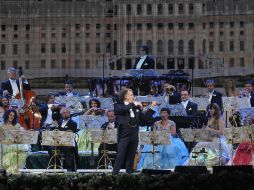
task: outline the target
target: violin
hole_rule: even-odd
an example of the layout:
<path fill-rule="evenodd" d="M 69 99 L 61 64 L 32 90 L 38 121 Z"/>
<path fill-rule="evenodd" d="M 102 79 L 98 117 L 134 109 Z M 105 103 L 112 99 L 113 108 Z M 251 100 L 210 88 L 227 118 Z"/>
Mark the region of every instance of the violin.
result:
<path fill-rule="evenodd" d="M 24 105 L 24 112 L 20 113 L 18 119 L 21 126 L 26 129 L 39 129 L 41 124 L 40 119 L 41 121 L 41 115 L 39 111 L 39 108 L 37 107 L 35 102 L 36 98 L 36 94 L 34 91 L 30 90 L 24 90 L 23 87 L 23 77 L 22 79 L 23 74 L 23 70 L 21 66 L 18 69 L 19 77 L 20 93 L 15 96 L 16 99 L 19 99 L 24 100 L 25 104 Z"/>

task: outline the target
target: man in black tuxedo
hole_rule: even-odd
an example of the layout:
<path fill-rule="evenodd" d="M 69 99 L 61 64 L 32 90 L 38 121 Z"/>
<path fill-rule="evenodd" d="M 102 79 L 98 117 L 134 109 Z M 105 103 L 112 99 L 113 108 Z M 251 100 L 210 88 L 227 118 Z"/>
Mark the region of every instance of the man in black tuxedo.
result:
<path fill-rule="evenodd" d="M 175 87 L 166 82 L 167 83 L 164 83 L 163 87 L 163 91 L 162 95 L 165 99 L 165 102 L 173 105 L 176 104 L 181 103 L 181 97 L 179 93 L 177 92 Z"/>
<path fill-rule="evenodd" d="M 76 141 L 74 143 L 74 147 L 57 147 L 57 150 L 60 150 L 64 155 L 64 163 L 63 167 L 69 171 L 76 171 L 76 167 L 78 163 L 79 157 L 78 153 L 78 149 Z M 62 108 L 61 108 L 60 112 L 62 119 L 58 121 L 58 127 L 51 128 L 53 131 L 53 129 L 57 129 L 61 131 L 73 131 L 71 132 L 76 133 L 78 132 L 77 127 L 77 123 L 70 118 L 70 111 L 68 108 L 64 107 Z M 50 158 L 53 155 L 52 150 L 54 150 L 54 147 L 51 147 L 49 151 Z"/>
<path fill-rule="evenodd" d="M 245 90 L 247 93 L 247 97 L 251 98 L 250 99 L 250 103 L 251 107 L 254 107 L 254 81 L 252 80 L 248 80 L 245 84 Z"/>
<path fill-rule="evenodd" d="M 60 91 L 59 96 L 78 96 L 78 95 L 75 91 L 74 93 L 73 86 L 73 82 L 70 80 L 68 80 L 65 82 L 64 91 L 65 92 L 61 92 Z"/>
<path fill-rule="evenodd" d="M 154 59 L 150 56 L 148 55 L 149 51 L 148 47 L 146 45 L 142 45 L 144 46 L 141 46 L 139 50 L 140 52 L 140 57 L 137 58 L 134 65 L 133 69 L 155 69 L 155 63 Z"/>
<path fill-rule="evenodd" d="M 117 127 L 116 117 L 114 111 L 112 110 L 108 110 L 107 112 L 108 122 L 104 123 L 101 127 L 102 130 L 111 130 Z M 114 152 L 116 153 L 117 151 L 117 144 L 105 144 L 106 148 L 107 151 Z M 99 148 L 98 149 L 98 162 L 99 160 L 102 156 L 103 144 L 100 144 Z M 114 165 L 114 161 L 116 157 L 115 154 L 108 154 L 109 158 L 111 159 L 112 165 L 113 167 Z M 103 161 L 104 163 L 104 160 Z"/>
<path fill-rule="evenodd" d="M 188 91 L 189 90 L 184 90 L 182 91 L 181 92 L 181 103 L 184 107 L 188 116 L 196 116 L 198 112 L 198 105 L 195 103 L 190 101 L 190 95 Z"/>
<path fill-rule="evenodd" d="M 1 87 L 1 91 L 2 91 L 4 96 L 11 96 L 15 97 L 16 95 L 20 93 L 20 87 L 19 80 L 16 79 L 16 69 L 12 67 L 10 67 L 7 71 L 8 77 L 9 79 L 3 82 L 2 81 Z M 23 89 L 25 90 L 29 90 L 31 89 L 29 84 L 28 83 L 28 82 L 25 78 L 24 80 L 24 76 L 20 76 L 23 78 Z"/>
<path fill-rule="evenodd" d="M 221 113 L 223 113 L 223 109 L 222 94 L 219 92 L 214 90 L 215 88 L 215 84 L 214 80 L 210 79 L 206 81 L 207 88 L 208 92 L 207 96 L 209 99 L 209 109 L 210 107 L 213 103 L 217 103 L 219 106 L 221 110 Z"/>
<path fill-rule="evenodd" d="M 146 114 L 142 113 L 142 104 L 139 102 L 135 102 L 133 92 L 131 89 L 125 88 L 127 89 L 122 90 L 120 97 L 121 102 L 114 104 L 114 111 L 116 115 L 117 126 L 118 132 L 118 141 L 117 150 L 118 150 L 116 159 L 115 164 L 113 170 L 113 174 L 118 174 L 122 165 L 126 160 L 126 173 L 132 173 L 133 171 L 134 160 L 139 140 L 138 134 L 140 125 L 143 126 L 148 119 L 149 115 L 147 110 Z"/>

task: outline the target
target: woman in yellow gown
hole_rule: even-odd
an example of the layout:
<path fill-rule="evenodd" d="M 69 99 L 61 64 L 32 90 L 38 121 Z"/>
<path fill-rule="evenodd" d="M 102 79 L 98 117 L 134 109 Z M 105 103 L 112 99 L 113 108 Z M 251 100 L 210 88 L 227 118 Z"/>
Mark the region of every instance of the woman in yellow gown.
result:
<path fill-rule="evenodd" d="M 18 163 L 18 168 L 23 168 L 25 165 L 26 154 L 25 151 L 20 151 L 22 148 L 22 150 L 27 149 L 25 145 L 5 144 L 1 144 L 1 152 L 0 150 L 1 156 L 1 168 L 6 169 L 6 171 L 11 173 L 16 172 L 17 172 L 17 150 L 20 150 L 19 151 Z M 5 135 L 8 131 L 17 130 L 24 130 L 17 121 L 18 120 L 17 113 L 14 109 L 10 109 L 6 111 L 5 112 L 3 116 L 3 123 L 0 127 L 0 141 L 4 140 L 5 136 Z M 17 148 L 18 145 L 18 149 Z"/>

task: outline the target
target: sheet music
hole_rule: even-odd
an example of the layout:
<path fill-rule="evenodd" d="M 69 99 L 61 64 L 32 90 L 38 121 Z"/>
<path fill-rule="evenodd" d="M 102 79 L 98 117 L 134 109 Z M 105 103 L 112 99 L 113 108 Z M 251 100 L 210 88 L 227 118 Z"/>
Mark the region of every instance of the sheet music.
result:
<path fill-rule="evenodd" d="M 214 133 L 204 129 L 197 129 L 185 128 L 181 128 L 179 129 L 181 137 L 183 138 L 185 142 L 198 142 L 211 141 L 215 138 L 219 138 L 219 136 Z"/>
<path fill-rule="evenodd" d="M 237 127 L 225 128 L 223 132 L 225 137 L 229 143 L 235 143 L 250 142 L 252 141 L 251 137 L 254 138 L 254 131 L 253 127 L 249 126 L 246 126 L 242 127 Z"/>
<path fill-rule="evenodd" d="M 37 142 L 39 131 L 25 130 L 3 130 L 4 138 L 4 139 L 0 141 L 0 144 L 36 144 Z"/>
<path fill-rule="evenodd" d="M 154 144 L 158 145 L 163 144 L 170 144 L 170 139 L 169 139 L 170 137 L 168 132 L 164 130 L 162 131 L 140 131 L 139 134 L 139 144 L 143 145 L 148 144 Z"/>
<path fill-rule="evenodd" d="M 46 131 L 42 131 L 42 141 L 41 145 L 52 146 L 75 146 L 75 140 L 74 142 L 75 136 L 75 134 L 73 132 L 69 131 L 61 131 L 55 130 L 57 131 L 52 131 L 44 130 Z"/>
<path fill-rule="evenodd" d="M 109 129 L 104 130 L 100 129 L 92 129 L 91 132 L 92 142 L 95 143 L 105 143 L 112 144 L 117 143 L 117 129 L 113 129 L 107 130 Z"/>

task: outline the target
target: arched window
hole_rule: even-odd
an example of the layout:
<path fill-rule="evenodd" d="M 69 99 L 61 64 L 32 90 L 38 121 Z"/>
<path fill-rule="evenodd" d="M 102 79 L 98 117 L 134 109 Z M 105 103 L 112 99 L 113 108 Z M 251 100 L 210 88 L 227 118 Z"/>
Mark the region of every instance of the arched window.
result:
<path fill-rule="evenodd" d="M 162 4 L 158 4 L 157 11 L 158 11 L 158 15 L 163 15 L 163 8 Z"/>
<path fill-rule="evenodd" d="M 184 5 L 183 4 L 179 4 L 178 9 L 178 14 L 184 14 Z"/>
<path fill-rule="evenodd" d="M 172 40 L 168 40 L 168 54 L 170 55 L 174 54 L 174 41 Z"/>
<path fill-rule="evenodd" d="M 136 43 L 136 53 L 139 54 L 139 50 L 142 44 L 142 40 L 138 40 Z"/>
<path fill-rule="evenodd" d="M 152 54 L 153 50 L 153 45 L 151 40 L 147 40 L 147 44 L 146 42 L 147 45 L 149 50 L 149 54 Z"/>
<path fill-rule="evenodd" d="M 162 40 L 158 40 L 157 45 L 157 54 L 159 55 L 163 55 L 164 51 L 163 45 L 163 41 Z"/>
<path fill-rule="evenodd" d="M 205 55 L 206 51 L 206 40 L 204 39 L 202 43 L 202 51 Z"/>
<path fill-rule="evenodd" d="M 178 43 L 178 54 L 180 55 L 184 54 L 184 41 L 183 40 L 179 40 Z"/>
<path fill-rule="evenodd" d="M 168 14 L 170 15 L 174 14 L 174 5 L 172 4 L 168 4 Z"/>
<path fill-rule="evenodd" d="M 194 46 L 194 41 L 193 40 L 189 40 L 188 45 L 188 50 L 189 54 L 194 54 L 195 51 Z"/>
<path fill-rule="evenodd" d="M 131 15 L 132 10 L 131 9 L 131 5 L 129 4 L 127 4 L 126 9 L 126 13 L 127 15 Z"/>
<path fill-rule="evenodd" d="M 142 6 L 143 5 L 139 4 L 137 6 L 137 15 L 141 15 L 142 13 Z"/>
<path fill-rule="evenodd" d="M 194 12 L 194 6 L 191 2 L 189 5 L 189 13 L 191 16 Z"/>
<path fill-rule="evenodd" d="M 131 54 L 132 50 L 132 45 L 130 40 L 129 39 L 126 43 L 126 52 L 127 54 Z"/>
<path fill-rule="evenodd" d="M 152 13 L 152 5 L 151 4 L 147 4 L 147 15 L 151 15 Z"/>

